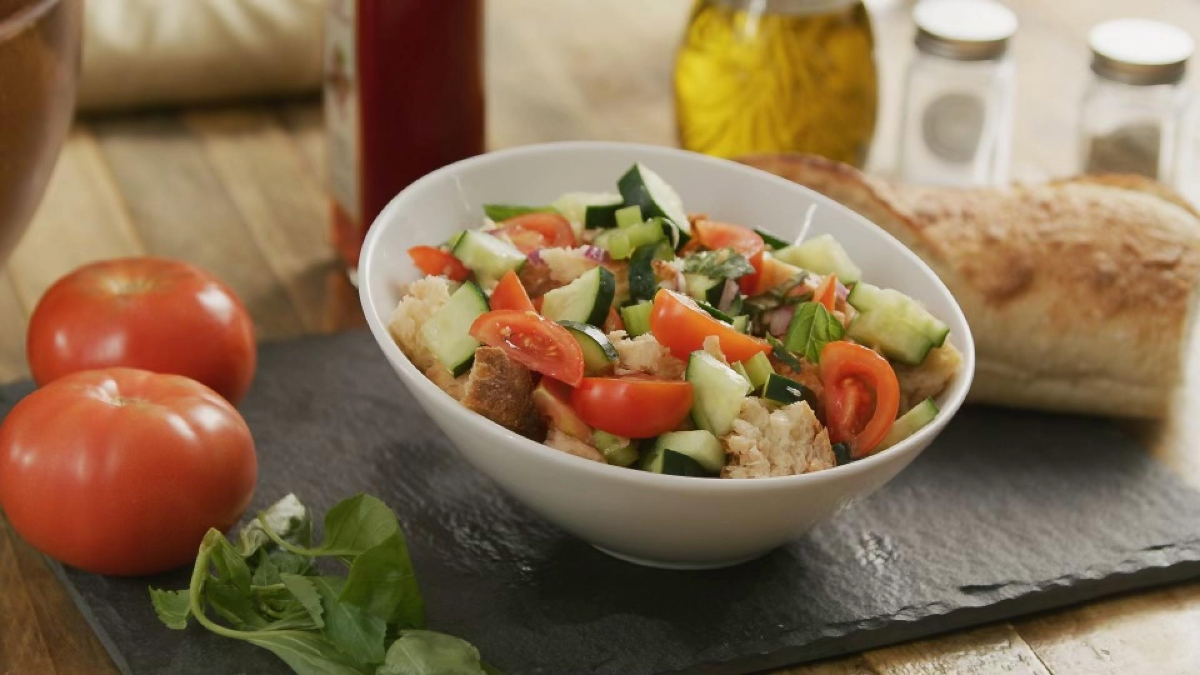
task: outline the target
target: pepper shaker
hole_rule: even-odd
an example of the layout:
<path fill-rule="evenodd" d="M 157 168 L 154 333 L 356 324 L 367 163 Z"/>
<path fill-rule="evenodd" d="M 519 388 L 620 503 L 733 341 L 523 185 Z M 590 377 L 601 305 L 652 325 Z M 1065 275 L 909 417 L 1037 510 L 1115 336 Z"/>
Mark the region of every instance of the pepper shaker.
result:
<path fill-rule="evenodd" d="M 998 185 L 1007 183 L 1011 152 L 1013 107 L 1015 92 L 1015 67 L 1008 55 L 1008 45 L 1018 26 L 1017 17 L 1006 7 L 990 0 L 922 0 L 912 12 L 917 29 L 915 41 L 917 50 L 909 66 L 899 150 L 900 173 L 907 182 L 964 187 Z"/>

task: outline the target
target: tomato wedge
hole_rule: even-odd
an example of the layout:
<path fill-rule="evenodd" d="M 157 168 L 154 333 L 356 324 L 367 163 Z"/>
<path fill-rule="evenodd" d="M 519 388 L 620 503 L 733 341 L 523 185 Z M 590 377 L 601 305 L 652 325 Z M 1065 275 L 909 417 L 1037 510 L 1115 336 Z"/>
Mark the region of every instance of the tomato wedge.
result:
<path fill-rule="evenodd" d="M 713 250 L 730 248 L 747 258 L 756 271 L 752 274 L 744 275 L 739 281 L 744 293 L 753 293 L 757 287 L 759 274 L 762 270 L 765 243 L 760 235 L 748 228 L 737 225 L 707 220 L 698 220 L 693 226 L 694 236 L 706 247 Z"/>
<path fill-rule="evenodd" d="M 820 376 L 824 391 L 824 409 L 831 442 L 846 443 L 853 458 L 858 459 L 869 455 L 888 433 L 895 421 L 899 406 L 899 384 L 893 368 L 882 356 L 863 346 L 845 341 L 829 342 L 822 351 L 820 362 Z"/>
<path fill-rule="evenodd" d="M 756 287 L 746 292 L 750 295 L 755 295 L 763 293 L 782 285 L 801 273 L 801 269 L 777 259 L 768 252 L 764 252 L 761 263 L 760 272 L 756 280 Z"/>
<path fill-rule="evenodd" d="M 649 438 L 678 429 L 690 412 L 693 396 L 691 383 L 680 380 L 661 380 L 626 377 L 619 378 L 587 377 L 571 393 L 571 405 L 585 423 L 609 433 L 630 438 Z"/>
<path fill-rule="evenodd" d="M 527 254 L 537 249 L 555 247 L 568 247 L 576 245 L 576 237 L 568 220 L 557 213 L 536 212 L 515 216 L 500 223 L 500 229 L 518 249 Z"/>
<path fill-rule="evenodd" d="M 493 291 L 488 303 L 492 310 L 504 310 L 535 311 L 534 304 L 530 299 L 516 272 L 510 269 L 502 277 Z"/>
<path fill-rule="evenodd" d="M 711 335 L 718 337 L 722 351 L 730 362 L 740 362 L 760 352 L 771 352 L 771 347 L 764 340 L 738 332 L 735 328 L 712 317 L 689 298 L 666 289 L 658 290 L 654 298 L 650 322 L 652 335 L 678 358 L 686 360 L 692 352 L 701 349 L 705 338 Z"/>
<path fill-rule="evenodd" d="M 469 276 L 471 271 L 449 252 L 433 246 L 418 246 L 408 249 L 408 254 L 418 268 L 427 275 L 439 275 L 444 276 L 454 281 L 465 281 Z"/>
<path fill-rule="evenodd" d="M 588 443 L 592 443 L 592 429 L 576 413 L 570 404 L 571 389 L 565 384 L 552 378 L 542 378 L 531 397 L 534 407 L 547 422 L 550 427 L 555 428 L 573 437 Z"/>
<path fill-rule="evenodd" d="M 500 348 L 512 359 L 534 371 L 575 386 L 584 378 L 584 363 L 582 351 L 578 343 L 565 328 L 530 311 L 506 310 L 494 310 L 477 317 L 468 334 L 486 345 Z"/>
<path fill-rule="evenodd" d="M 820 303 L 828 310 L 832 312 L 835 306 L 838 281 L 837 280 L 836 274 L 829 274 L 815 290 L 813 301 Z"/>
<path fill-rule="evenodd" d="M 610 307 L 609 313 L 605 321 L 602 329 L 606 334 L 618 330 L 624 330 L 625 328 L 623 321 L 615 307 Z"/>

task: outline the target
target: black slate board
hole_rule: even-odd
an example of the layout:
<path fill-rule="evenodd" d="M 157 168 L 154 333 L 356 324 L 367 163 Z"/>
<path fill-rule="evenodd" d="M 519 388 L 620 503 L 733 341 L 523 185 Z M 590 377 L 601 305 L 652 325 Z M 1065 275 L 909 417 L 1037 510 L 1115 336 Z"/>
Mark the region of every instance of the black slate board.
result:
<path fill-rule="evenodd" d="M 963 410 L 934 446 L 883 490 L 800 540 L 757 561 L 725 571 L 681 572 L 646 569 L 617 561 L 561 533 L 503 495 L 462 461 L 402 387 L 366 332 L 263 346 L 257 382 L 242 409 L 259 443 L 260 479 L 253 509 L 261 508 L 290 491 L 320 510 L 357 491 L 380 495 L 398 511 L 407 532 L 433 627 L 465 637 L 505 673 L 739 673 L 838 655 L 1133 589 L 1200 575 L 1200 496 L 1156 464 L 1111 424 L 1099 420 L 977 408 Z M 187 569 L 151 579 L 110 579 L 63 568 L 63 578 L 123 672 L 140 674 L 285 673 L 283 664 L 263 650 L 217 637 L 195 627 L 177 633 L 158 624 L 145 593 L 147 584 L 177 589 L 187 585 Z M 14 385 L 0 393 L 5 409 L 29 390 L 28 385 Z"/>

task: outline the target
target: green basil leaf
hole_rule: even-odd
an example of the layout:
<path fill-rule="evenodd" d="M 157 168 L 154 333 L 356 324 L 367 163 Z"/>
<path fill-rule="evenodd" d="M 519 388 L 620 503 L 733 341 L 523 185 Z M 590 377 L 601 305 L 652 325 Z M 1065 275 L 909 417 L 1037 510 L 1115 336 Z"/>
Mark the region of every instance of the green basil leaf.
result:
<path fill-rule="evenodd" d="M 267 586 L 280 583 L 282 574 L 303 575 L 310 575 L 314 570 L 311 558 L 285 551 L 275 550 L 267 554 L 265 547 L 257 553 L 256 558 L 251 559 L 258 561 L 252 576 L 252 585 L 257 586 Z"/>
<path fill-rule="evenodd" d="M 255 597 L 252 591 L 251 574 L 249 567 L 238 551 L 224 537 L 217 537 L 217 542 L 211 551 L 209 559 L 216 572 L 205 584 L 205 595 L 210 607 L 237 628 L 256 629 L 266 624 L 267 620 L 259 612 Z"/>
<path fill-rule="evenodd" d="M 149 591 L 153 607 L 159 619 L 169 628 L 179 630 L 186 628 L 187 622 L 190 615 L 190 598 L 188 589 L 173 591 L 162 590 L 151 587 Z"/>
<path fill-rule="evenodd" d="M 341 602 L 338 598 L 346 582 L 341 577 L 310 577 L 321 599 L 324 625 L 322 631 L 327 640 L 354 663 L 360 665 L 380 664 L 385 658 L 385 637 L 387 626 L 384 619 L 371 615 L 355 605 Z"/>
<path fill-rule="evenodd" d="M 399 524 L 394 513 L 379 499 L 365 494 L 361 494 L 340 502 L 330 509 L 324 520 L 324 542 L 313 552 L 323 555 L 353 556 L 358 555 L 384 541 L 399 530 Z"/>
<path fill-rule="evenodd" d="M 345 585 L 339 597 L 340 602 L 353 604 L 367 612 L 401 628 L 419 628 L 424 626 L 424 609 L 423 602 L 402 532 L 397 531 L 391 537 L 361 554 L 354 559 Z"/>
<path fill-rule="evenodd" d="M 748 260 L 742 255 L 730 248 L 712 251 L 702 251 L 691 254 L 684 258 L 683 265 L 684 273 L 700 274 L 712 278 L 736 279 L 747 274 L 752 274 L 755 270 Z"/>
<path fill-rule="evenodd" d="M 429 631 L 409 630 L 402 632 L 396 641 L 389 647 L 384 664 L 378 668 L 375 675 L 486 675 L 478 650 L 467 642 L 456 637 Z"/>
<path fill-rule="evenodd" d="M 298 675 L 365 675 L 372 673 L 370 669 L 357 667 L 344 655 L 338 652 L 334 646 L 317 634 L 299 631 L 281 631 L 274 633 L 257 636 L 246 641 L 269 650 L 281 659 Z"/>
<path fill-rule="evenodd" d="M 802 355 L 811 363 L 819 363 L 821 352 L 827 343 L 841 339 L 844 335 L 844 328 L 838 319 L 821 304 L 816 302 L 807 302 L 798 305 L 789 327 L 785 344 L 788 350 Z"/>
<path fill-rule="evenodd" d="M 510 218 L 531 213 L 557 213 L 556 209 L 550 206 L 536 207 L 513 205 L 491 204 L 484 204 L 483 208 L 485 215 L 493 221 L 498 223 Z"/>
<path fill-rule="evenodd" d="M 788 350 L 782 342 L 773 336 L 768 334 L 766 337 L 767 342 L 772 348 L 772 356 L 776 359 L 795 371 L 799 371 L 804 367 L 799 359 Z"/>
<path fill-rule="evenodd" d="M 317 628 L 324 627 L 322 599 L 313 581 L 307 577 L 290 574 L 283 574 L 280 581 L 290 593 L 302 606 Z"/>
<path fill-rule="evenodd" d="M 270 528 L 284 540 L 302 547 L 311 546 L 311 519 L 307 510 L 294 494 L 289 494 L 260 514 Z M 262 523 L 258 520 L 253 520 L 239 530 L 237 549 L 243 558 L 249 558 L 260 549 L 269 545 L 273 542 L 268 536 Z"/>

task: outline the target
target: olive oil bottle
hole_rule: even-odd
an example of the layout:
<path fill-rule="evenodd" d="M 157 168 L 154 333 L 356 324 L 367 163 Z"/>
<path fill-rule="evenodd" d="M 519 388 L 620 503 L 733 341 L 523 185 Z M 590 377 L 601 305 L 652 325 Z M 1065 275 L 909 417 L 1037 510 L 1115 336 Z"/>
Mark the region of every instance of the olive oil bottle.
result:
<path fill-rule="evenodd" d="M 875 128 L 878 96 L 873 33 L 868 13 L 860 0 L 696 0 L 676 62 L 675 77 L 676 112 L 680 144 L 687 149 L 724 157 L 780 152 L 812 153 L 858 166 L 865 164 Z"/>

